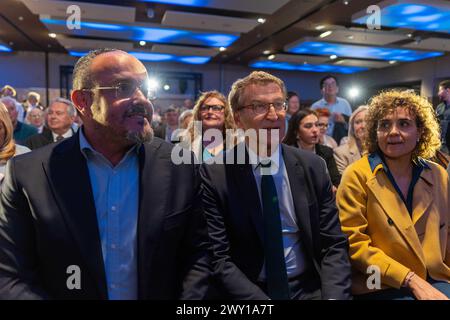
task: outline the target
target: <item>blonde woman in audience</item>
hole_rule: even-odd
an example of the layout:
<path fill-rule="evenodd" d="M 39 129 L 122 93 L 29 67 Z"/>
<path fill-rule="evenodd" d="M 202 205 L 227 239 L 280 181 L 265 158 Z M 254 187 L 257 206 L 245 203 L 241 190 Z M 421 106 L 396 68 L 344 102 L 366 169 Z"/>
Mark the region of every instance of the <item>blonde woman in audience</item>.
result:
<path fill-rule="evenodd" d="M 198 156 L 201 152 L 203 161 L 206 161 L 220 154 L 226 149 L 231 149 L 234 145 L 226 145 L 226 129 L 235 129 L 235 125 L 232 112 L 227 100 L 223 94 L 215 90 L 202 93 L 198 99 L 193 109 L 193 121 L 189 124 L 188 131 L 188 138 L 191 150 Z M 212 134 L 213 131 L 206 132 L 212 129 L 220 130 L 222 136 L 220 140 L 216 141 Z M 199 127 L 199 123 L 201 123 L 201 132 Z"/>
<path fill-rule="evenodd" d="M 352 163 L 356 161 L 361 158 L 363 150 L 362 149 L 362 145 L 364 140 L 365 132 L 365 117 L 369 106 L 363 105 L 357 108 L 352 114 L 349 121 L 349 127 L 347 143 L 344 144 L 334 149 L 334 156 L 338 170 L 342 174 L 345 169 Z"/>
<path fill-rule="evenodd" d="M 13 126 L 9 116 L 8 110 L 6 109 L 5 105 L 0 102 L 0 182 L 3 178 L 6 164 L 9 159 L 16 155 L 31 151 L 26 147 L 14 143 L 13 136 Z"/>
<path fill-rule="evenodd" d="M 320 131 L 319 132 L 319 144 L 327 146 L 333 149 L 337 147 L 338 146 L 335 140 L 330 136 L 326 134 L 329 125 L 330 111 L 326 108 L 319 108 L 315 110 L 317 113 L 319 121 L 318 123 Z"/>
<path fill-rule="evenodd" d="M 439 128 L 432 105 L 424 98 L 410 91 L 398 91 L 392 90 L 380 94 L 371 99 L 366 118 L 367 135 L 364 143 L 365 155 L 347 168 L 344 172 L 337 194 L 337 202 L 342 229 L 347 234 L 349 242 L 349 252 L 353 269 L 353 291 L 355 298 L 370 299 L 416 299 L 420 300 L 439 299 L 447 300 L 450 295 L 450 239 L 449 235 L 450 207 L 450 191 L 448 173 L 439 165 L 426 159 L 433 155 L 440 146 L 440 137 Z"/>

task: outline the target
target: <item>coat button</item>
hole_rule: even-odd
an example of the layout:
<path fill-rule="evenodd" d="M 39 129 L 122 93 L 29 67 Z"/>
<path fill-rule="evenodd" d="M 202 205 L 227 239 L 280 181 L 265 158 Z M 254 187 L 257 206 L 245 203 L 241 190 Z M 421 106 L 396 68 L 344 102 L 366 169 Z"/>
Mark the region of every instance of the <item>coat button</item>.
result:
<path fill-rule="evenodd" d="M 394 224 L 392 219 L 390 218 L 388 218 L 388 224 L 391 226 Z"/>

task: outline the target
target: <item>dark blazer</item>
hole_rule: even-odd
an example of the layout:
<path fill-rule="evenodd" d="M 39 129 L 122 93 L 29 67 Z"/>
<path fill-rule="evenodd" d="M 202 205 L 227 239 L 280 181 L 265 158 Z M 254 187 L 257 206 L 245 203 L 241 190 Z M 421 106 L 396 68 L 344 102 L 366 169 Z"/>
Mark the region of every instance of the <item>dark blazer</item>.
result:
<path fill-rule="evenodd" d="M 159 124 L 154 130 L 154 136 L 162 139 L 165 140 L 166 134 L 167 125 L 165 124 Z"/>
<path fill-rule="evenodd" d="M 333 185 L 337 187 L 338 187 L 341 179 L 341 175 L 338 170 L 336 162 L 334 156 L 333 149 L 329 147 L 324 145 L 316 144 L 315 148 L 316 154 L 325 160 L 330 177 Z"/>
<path fill-rule="evenodd" d="M 40 148 L 24 156 L 15 157 L 9 161 L 0 197 L 0 299 L 38 299 L 45 298 L 68 299 L 107 299 L 107 292 L 102 251 L 87 163 L 80 150 L 79 134 L 58 143 Z M 207 246 L 206 225 L 201 207 L 199 176 L 194 165 L 174 165 L 171 160 L 171 145 L 155 137 L 152 143 L 141 145 L 139 152 L 140 180 L 139 191 L 139 208 L 137 233 L 138 299 L 195 299 L 203 297 L 210 272 L 206 254 Z M 71 265 L 78 265 L 81 270 L 81 290 L 69 290 L 66 285 L 68 275 L 65 270 Z"/>
<path fill-rule="evenodd" d="M 53 139 L 52 131 L 46 127 L 44 127 L 42 133 L 33 135 L 26 140 L 24 144 L 26 146 L 33 150 L 34 149 L 39 148 L 52 143 L 54 142 Z"/>
<path fill-rule="evenodd" d="M 204 210 L 207 218 L 213 253 L 213 266 L 216 279 L 222 290 L 228 294 L 230 298 L 241 299 L 268 299 L 264 289 L 256 283 L 264 262 L 262 209 L 252 168 L 250 164 L 223 165 L 219 164 L 204 164 L 201 168 Z M 331 188 L 331 183 L 324 164 L 315 154 L 292 147 L 283 144 L 282 151 L 291 189 L 302 242 L 319 284 L 322 298 L 350 299 L 351 275 L 348 254 L 348 242 L 341 230 L 334 197 Z"/>

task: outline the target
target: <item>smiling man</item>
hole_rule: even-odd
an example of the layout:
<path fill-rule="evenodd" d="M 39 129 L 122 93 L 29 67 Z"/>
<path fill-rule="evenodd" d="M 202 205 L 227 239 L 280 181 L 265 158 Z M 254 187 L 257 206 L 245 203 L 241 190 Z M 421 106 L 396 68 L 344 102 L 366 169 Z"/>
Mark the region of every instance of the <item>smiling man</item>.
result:
<path fill-rule="evenodd" d="M 236 125 L 245 132 L 246 141 L 225 154 L 227 164 L 204 164 L 201 170 L 204 208 L 207 218 L 212 245 L 214 270 L 220 289 L 225 297 L 235 299 L 346 299 L 350 297 L 350 267 L 347 250 L 347 240 L 341 231 L 331 185 L 324 161 L 313 153 L 297 149 L 280 143 L 285 127 L 286 105 L 286 90 L 283 81 L 267 73 L 259 71 L 235 82 L 229 95 L 229 101 L 234 113 Z M 242 164 L 230 164 L 229 159 L 240 159 L 239 151 L 244 149 L 246 162 Z M 246 134 L 256 130 L 256 135 Z M 236 154 L 230 158 L 229 152 Z"/>
<path fill-rule="evenodd" d="M 199 180 L 193 165 L 175 165 L 170 161 L 171 145 L 153 136 L 150 124 L 153 112 L 146 85 L 148 76 L 145 66 L 134 57 L 122 51 L 111 49 L 93 50 L 78 61 L 74 69 L 74 75 L 72 99 L 83 122 L 82 126 L 75 135 L 57 144 L 52 144 L 36 150 L 27 157 L 18 157 L 9 162 L 0 198 L 0 299 L 7 299 L 199 299 L 204 295 L 209 274 L 206 256 L 206 226 L 199 201 Z"/>

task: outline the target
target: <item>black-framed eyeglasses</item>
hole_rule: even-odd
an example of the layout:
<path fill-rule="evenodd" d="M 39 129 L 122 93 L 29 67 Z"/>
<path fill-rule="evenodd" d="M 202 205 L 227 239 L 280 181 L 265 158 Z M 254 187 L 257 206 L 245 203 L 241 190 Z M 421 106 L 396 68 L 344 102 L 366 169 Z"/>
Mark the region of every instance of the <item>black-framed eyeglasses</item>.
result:
<path fill-rule="evenodd" d="M 222 112 L 224 110 L 224 106 L 220 105 L 203 105 L 200 107 L 200 111 L 203 112 L 209 112 L 207 111 L 212 110 L 214 112 Z"/>
<path fill-rule="evenodd" d="M 156 99 L 155 92 L 149 88 L 148 84 L 145 82 L 139 85 L 135 83 L 127 82 L 117 84 L 116 86 L 111 86 L 97 87 L 86 89 L 81 89 L 85 91 L 96 90 L 115 90 L 116 98 L 123 99 L 131 97 L 135 93 L 138 88 L 147 99 L 151 101 Z"/>
<path fill-rule="evenodd" d="M 287 103 L 284 101 L 278 101 L 280 102 L 262 103 L 256 102 L 249 105 L 243 106 L 241 106 L 238 110 L 238 111 L 244 109 L 250 109 L 256 114 L 265 114 L 269 112 L 271 105 L 276 110 L 274 111 L 279 112 L 286 111 L 287 107 Z"/>

